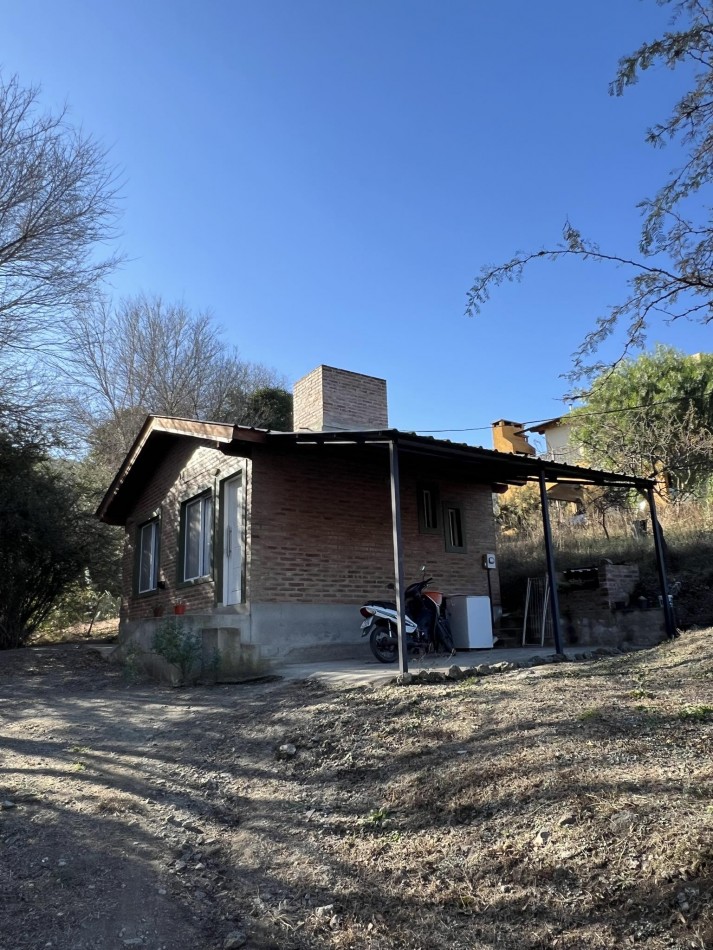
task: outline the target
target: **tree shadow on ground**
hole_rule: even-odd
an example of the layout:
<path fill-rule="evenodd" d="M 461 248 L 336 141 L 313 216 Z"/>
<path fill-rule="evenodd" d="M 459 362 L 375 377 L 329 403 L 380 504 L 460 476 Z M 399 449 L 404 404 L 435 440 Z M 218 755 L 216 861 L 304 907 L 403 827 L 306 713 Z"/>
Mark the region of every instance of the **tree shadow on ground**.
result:
<path fill-rule="evenodd" d="M 698 788 L 713 788 L 709 762 L 698 758 L 699 741 L 707 739 L 706 724 L 683 722 L 669 706 L 637 710 L 625 675 L 583 694 L 581 681 L 561 677 L 545 697 L 536 688 L 503 679 L 478 686 L 336 691 L 312 684 L 274 684 L 179 691 L 145 685 L 125 688 L 99 667 L 62 685 L 56 670 L 15 682 L 0 734 L 0 784 L 19 807 L 0 814 L 5 863 L 0 875 L 6 900 L 3 913 L 28 921 L 12 946 L 25 950 L 51 940 L 56 948 L 120 947 L 140 933 L 146 947 L 217 948 L 235 926 L 251 933 L 251 947 L 332 948 L 616 947 L 631 939 L 647 947 L 710 946 L 713 934 L 706 900 L 712 889 L 713 843 Z M 294 757 L 279 752 L 285 742 L 296 745 Z"/>

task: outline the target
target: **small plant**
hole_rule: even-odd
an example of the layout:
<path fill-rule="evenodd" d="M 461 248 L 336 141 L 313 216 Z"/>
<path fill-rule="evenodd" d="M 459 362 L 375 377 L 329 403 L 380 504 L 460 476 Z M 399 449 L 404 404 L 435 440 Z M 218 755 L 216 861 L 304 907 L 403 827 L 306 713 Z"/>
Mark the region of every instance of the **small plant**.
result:
<path fill-rule="evenodd" d="M 366 821 L 374 825 L 381 825 L 389 818 L 389 813 L 387 809 L 382 807 L 383 808 L 375 809 L 367 816 Z"/>
<path fill-rule="evenodd" d="M 179 685 L 186 685 L 196 664 L 201 657 L 202 649 L 202 643 L 200 637 L 184 627 L 183 622 L 176 617 L 170 617 L 161 623 L 153 637 L 152 646 L 154 652 L 165 659 L 168 663 L 177 668 L 180 678 Z"/>
<path fill-rule="evenodd" d="M 583 722 L 595 720 L 601 718 L 601 712 L 598 707 L 594 707 L 582 711 L 582 712 L 577 715 L 577 719 Z"/>
<path fill-rule="evenodd" d="M 688 706 L 679 711 L 679 718 L 683 720 L 706 721 L 713 718 L 713 706 L 709 705 L 697 705 L 695 706 Z"/>
<path fill-rule="evenodd" d="M 210 657 L 204 665 L 205 670 L 213 680 L 216 680 L 222 663 L 223 658 L 220 650 L 216 648 L 211 652 Z"/>
<path fill-rule="evenodd" d="M 124 655 L 123 672 L 126 682 L 130 684 L 135 684 L 140 680 L 141 676 L 141 663 L 140 665 L 141 649 L 135 642 L 131 642 L 127 647 Z"/>

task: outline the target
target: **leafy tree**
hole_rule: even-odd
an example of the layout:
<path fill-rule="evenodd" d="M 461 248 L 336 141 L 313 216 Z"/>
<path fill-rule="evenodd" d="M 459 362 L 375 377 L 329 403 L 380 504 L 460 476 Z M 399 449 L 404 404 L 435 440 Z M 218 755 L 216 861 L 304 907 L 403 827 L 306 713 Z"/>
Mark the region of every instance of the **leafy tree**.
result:
<path fill-rule="evenodd" d="M 468 293 L 467 314 L 480 314 L 493 288 L 505 282 L 520 279 L 525 268 L 534 261 L 568 257 L 626 266 L 631 273 L 627 298 L 600 317 L 575 355 L 573 378 L 599 373 L 606 367 L 600 362 L 588 363 L 602 342 L 621 324 L 625 329 L 625 352 L 643 347 L 651 316 L 662 314 L 669 319 L 689 318 L 705 324 L 713 319 L 713 226 L 709 205 L 700 200 L 713 181 L 713 0 L 680 0 L 674 4 L 673 28 L 657 39 L 643 45 L 621 60 L 609 92 L 617 97 L 637 82 L 643 72 L 661 64 L 673 69 L 682 65 L 693 65 L 695 73 L 691 87 L 676 104 L 668 117 L 647 132 L 647 141 L 658 148 L 672 141 L 682 146 L 686 157 L 682 167 L 675 169 L 656 195 L 641 202 L 643 220 L 638 257 L 601 249 L 568 221 L 563 228 L 563 244 L 517 255 L 504 264 L 486 265 Z M 662 6 L 675 0 L 657 0 Z"/>
<path fill-rule="evenodd" d="M 118 574 L 115 563 L 110 568 L 107 563 L 107 544 L 103 545 L 105 529 L 94 517 L 83 487 L 69 467 L 47 461 L 37 444 L 20 440 L 0 431 L 0 649 L 15 648 L 23 645 L 68 588 L 82 579 L 89 583 L 90 571 L 95 570 L 101 584 Z"/>
<path fill-rule="evenodd" d="M 516 488 L 511 488 L 502 495 L 497 496 L 496 523 L 505 537 L 515 535 L 526 536 L 532 538 L 540 536 L 542 531 L 542 513 L 539 486 L 530 483 Z"/>
<path fill-rule="evenodd" d="M 291 393 L 280 387 L 265 387 L 254 390 L 247 399 L 244 412 L 240 421 L 246 424 L 278 431 L 291 431 L 293 427 L 293 399 Z"/>
<path fill-rule="evenodd" d="M 115 254 L 102 258 L 96 249 L 114 236 L 117 213 L 116 179 L 103 148 L 68 123 L 66 112 L 48 113 L 40 111 L 38 88 L 24 88 L 16 77 L 0 78 L 0 422 L 11 425 L 34 411 L 47 409 L 48 395 L 37 376 L 36 356 L 48 343 L 57 341 L 57 330 L 68 311 L 89 301 L 107 272 L 116 262 Z"/>
<path fill-rule="evenodd" d="M 631 474 L 657 478 L 663 495 L 680 498 L 698 490 L 713 472 L 713 355 L 703 354 L 688 356 L 670 347 L 658 346 L 654 352 L 621 362 L 613 371 L 607 371 L 596 379 L 588 392 L 586 404 L 572 412 L 568 418 L 572 425 L 572 440 L 582 445 L 584 456 L 590 464 Z"/>

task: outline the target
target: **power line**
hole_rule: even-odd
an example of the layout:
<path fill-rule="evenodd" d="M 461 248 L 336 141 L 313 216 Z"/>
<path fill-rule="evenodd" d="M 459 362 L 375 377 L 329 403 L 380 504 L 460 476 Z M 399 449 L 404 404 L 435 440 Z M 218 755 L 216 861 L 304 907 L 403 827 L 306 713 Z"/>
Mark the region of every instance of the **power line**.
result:
<path fill-rule="evenodd" d="M 573 419 L 579 419 L 587 417 L 630 412 L 692 399 L 688 396 L 679 396 L 657 402 L 652 402 L 636 406 L 617 409 L 595 410 L 587 412 L 577 412 Z M 417 433 L 430 434 L 457 432 L 491 431 L 492 425 L 483 426 L 445 429 L 417 429 L 409 430 Z M 548 418 L 530 420 L 517 424 L 523 428 L 553 421 L 553 417 Z M 559 417 L 554 417 L 563 420 L 567 419 L 567 414 Z"/>

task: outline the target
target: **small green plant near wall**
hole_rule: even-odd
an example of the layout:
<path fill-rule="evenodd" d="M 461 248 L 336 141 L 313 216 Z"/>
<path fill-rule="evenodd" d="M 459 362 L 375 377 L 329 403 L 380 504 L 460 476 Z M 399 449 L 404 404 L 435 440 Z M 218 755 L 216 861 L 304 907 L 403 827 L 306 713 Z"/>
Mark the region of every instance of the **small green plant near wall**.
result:
<path fill-rule="evenodd" d="M 152 643 L 153 651 L 164 659 L 170 664 L 177 668 L 180 677 L 179 685 L 187 685 L 189 681 L 197 678 L 193 675 L 196 665 L 202 656 L 202 643 L 200 637 L 185 627 L 184 622 L 177 617 L 171 617 L 162 621 L 154 635 Z"/>
<path fill-rule="evenodd" d="M 217 648 L 213 650 L 208 659 L 203 665 L 204 671 L 210 678 L 213 682 L 217 681 L 219 671 L 221 667 L 223 658 L 221 652 Z"/>
<path fill-rule="evenodd" d="M 131 686 L 137 683 L 142 679 L 141 658 L 141 650 L 138 645 L 134 643 L 130 643 L 126 649 L 124 656 L 124 663 L 123 670 L 124 678 Z"/>
<path fill-rule="evenodd" d="M 679 714 L 679 718 L 683 720 L 702 721 L 708 721 L 713 719 L 713 706 L 709 705 L 696 705 L 694 706 L 687 706 L 680 710 Z"/>

